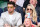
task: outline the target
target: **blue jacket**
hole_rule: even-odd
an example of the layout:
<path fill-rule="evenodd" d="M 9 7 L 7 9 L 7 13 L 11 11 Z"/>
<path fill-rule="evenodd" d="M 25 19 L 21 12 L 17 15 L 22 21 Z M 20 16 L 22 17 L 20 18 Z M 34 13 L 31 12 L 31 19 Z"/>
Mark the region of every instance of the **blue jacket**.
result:
<path fill-rule="evenodd" d="M 2 12 L 3 12 L 2 8 L 0 8 L 0 17 Z"/>

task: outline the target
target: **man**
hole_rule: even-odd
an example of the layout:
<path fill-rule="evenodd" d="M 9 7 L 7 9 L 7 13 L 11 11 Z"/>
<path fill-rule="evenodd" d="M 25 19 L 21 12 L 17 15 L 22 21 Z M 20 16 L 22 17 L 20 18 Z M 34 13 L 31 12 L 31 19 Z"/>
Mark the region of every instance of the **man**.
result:
<path fill-rule="evenodd" d="M 15 2 L 16 6 L 15 11 L 19 12 L 20 14 L 21 12 L 22 17 L 22 21 L 23 23 L 24 14 L 23 10 L 23 6 L 24 0 L 8 0 L 14 2 Z"/>
<path fill-rule="evenodd" d="M 15 11 L 15 3 L 13 2 L 8 2 L 7 7 L 8 11 L 5 12 L 1 14 L 1 18 L 5 21 L 4 22 L 9 24 L 13 26 L 18 26 L 23 23 L 22 22 L 21 14 Z"/>

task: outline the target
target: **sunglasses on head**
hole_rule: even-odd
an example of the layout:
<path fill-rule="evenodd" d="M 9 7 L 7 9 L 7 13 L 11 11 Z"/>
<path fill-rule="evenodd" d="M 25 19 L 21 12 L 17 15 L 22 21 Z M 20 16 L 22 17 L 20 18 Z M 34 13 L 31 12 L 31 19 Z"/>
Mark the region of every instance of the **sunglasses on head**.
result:
<path fill-rule="evenodd" d="M 32 10 L 31 8 L 29 9 L 27 7 L 27 10 Z"/>

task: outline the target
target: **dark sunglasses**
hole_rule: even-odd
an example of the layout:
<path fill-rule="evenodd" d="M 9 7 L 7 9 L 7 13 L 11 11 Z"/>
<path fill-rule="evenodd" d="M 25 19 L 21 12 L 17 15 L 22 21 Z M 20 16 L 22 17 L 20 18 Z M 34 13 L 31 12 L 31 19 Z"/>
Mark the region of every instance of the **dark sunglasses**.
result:
<path fill-rule="evenodd" d="M 31 8 L 29 9 L 27 7 L 27 10 L 32 10 Z"/>

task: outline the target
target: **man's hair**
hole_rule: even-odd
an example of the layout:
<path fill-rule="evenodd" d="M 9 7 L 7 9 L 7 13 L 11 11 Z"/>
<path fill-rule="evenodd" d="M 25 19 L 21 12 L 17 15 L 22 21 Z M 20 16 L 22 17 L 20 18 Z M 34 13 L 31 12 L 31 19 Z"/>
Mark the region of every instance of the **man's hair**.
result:
<path fill-rule="evenodd" d="M 7 5 L 10 4 L 12 4 L 15 8 L 15 2 L 8 2 Z"/>

